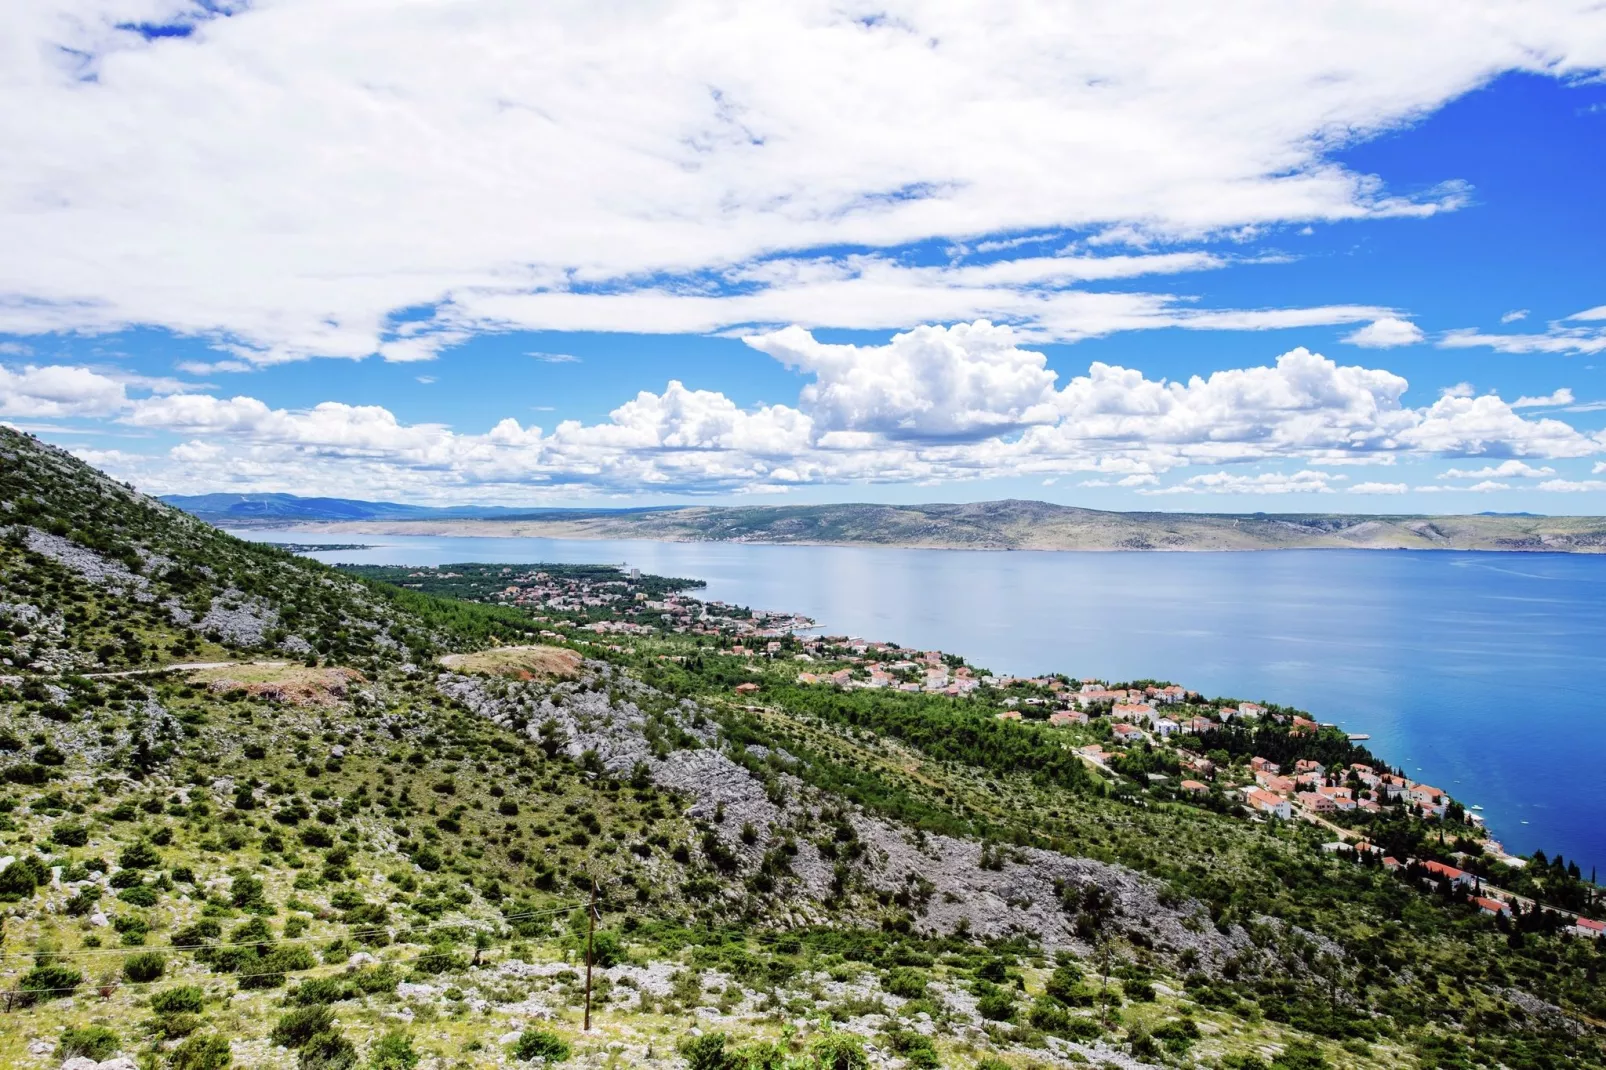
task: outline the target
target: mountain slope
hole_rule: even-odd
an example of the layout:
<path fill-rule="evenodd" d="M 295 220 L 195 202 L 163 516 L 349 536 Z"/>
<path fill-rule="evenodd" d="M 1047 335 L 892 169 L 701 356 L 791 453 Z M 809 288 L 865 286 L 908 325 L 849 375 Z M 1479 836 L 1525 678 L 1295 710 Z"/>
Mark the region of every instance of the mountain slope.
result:
<path fill-rule="evenodd" d="M 1465 904 L 1316 850 L 1322 832 L 1184 804 L 1144 774 L 1089 771 L 1046 726 L 999 721 L 997 704 L 798 687 L 790 659 L 754 659 L 735 648 L 735 630 L 710 639 L 651 623 L 678 582 L 531 565 L 513 577 L 593 592 L 536 608 L 451 600 L 364 580 L 226 537 L 24 437 L 0 431 L 7 527 L 0 567 L 18 658 L 0 674 L 0 994 L 10 993 L 0 1065 L 56 1068 L 83 1054 L 172 1067 L 494 1067 L 540 1053 L 593 1066 L 810 1067 L 1173 1065 L 1224 1067 L 1601 1066 L 1599 951 L 1537 915 L 1506 932 Z M 596 901 L 594 1030 L 582 1030 L 586 900 Z M 433 569 L 430 587 L 485 593 L 490 566 L 467 578 Z M 262 626 L 207 638 L 202 621 L 242 610 Z M 141 641 L 137 663 L 122 639 L 104 660 L 96 641 L 122 624 Z M 1421 853 L 1434 850 L 1422 828 L 1383 831 Z M 489 645 L 513 637 L 541 640 L 540 648 Z M 228 663 L 177 670 L 179 658 Z M 284 656 L 292 635 L 314 650 Z M 425 659 L 487 648 L 438 666 Z"/>
<path fill-rule="evenodd" d="M 464 534 L 504 536 L 900 546 L 933 548 L 1047 550 L 1244 550 L 1308 548 L 1431 549 L 1581 552 L 1606 552 L 1606 518 L 1482 514 L 1471 516 L 1379 516 L 1336 514 L 1214 514 L 1110 512 L 1031 501 L 1010 500 L 978 503 L 899 506 L 864 504 L 805 506 L 703 507 L 608 511 L 552 510 L 492 518 L 373 518 L 345 521 L 337 511 L 288 510 L 279 516 L 260 515 L 261 524 L 312 524 L 326 532 L 406 534 Z"/>

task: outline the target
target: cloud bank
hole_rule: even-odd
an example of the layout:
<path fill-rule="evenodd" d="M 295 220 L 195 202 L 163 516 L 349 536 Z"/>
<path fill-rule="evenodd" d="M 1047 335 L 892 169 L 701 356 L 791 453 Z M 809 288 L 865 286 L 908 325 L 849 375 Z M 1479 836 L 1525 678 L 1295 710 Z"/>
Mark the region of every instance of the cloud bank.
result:
<path fill-rule="evenodd" d="M 1524 416 L 1496 395 L 1445 394 L 1424 407 L 1406 405 L 1407 380 L 1387 370 L 1342 364 L 1299 347 L 1272 363 L 1178 381 L 1152 380 L 1137 370 L 1096 362 L 1061 386 L 1057 373 L 1010 328 L 979 321 L 950 327 L 927 326 L 896 335 L 884 345 L 833 345 L 795 327 L 749 336 L 746 343 L 810 377 L 794 404 L 742 408 L 723 394 L 671 381 L 662 392 L 641 391 L 592 425 L 569 419 L 547 429 L 506 418 L 481 434 L 432 423 L 404 423 L 385 407 L 326 402 L 304 410 L 277 409 L 252 396 L 217 397 L 154 380 L 141 386 L 144 396 L 92 368 L 30 367 L 0 373 L 0 414 L 15 418 L 100 417 L 130 429 L 181 438 L 163 459 L 116 452 L 95 455 L 115 471 L 159 491 L 228 487 L 349 492 L 350 487 L 422 500 L 456 497 L 528 499 L 528 492 L 569 488 L 605 493 L 755 493 L 808 485 L 953 481 L 1014 476 L 1086 475 L 1095 486 L 1116 483 L 1146 494 L 1326 492 L 1349 482 L 1331 467 L 1391 463 L 1398 457 L 1482 458 L 1483 467 L 1445 472 L 1451 479 L 1534 478 L 1556 474 L 1529 461 L 1582 458 L 1606 453 L 1606 434 L 1583 432 L 1556 418 Z M 1241 465 L 1303 465 L 1295 473 L 1242 471 Z M 1389 485 L 1360 480 L 1357 493 L 1391 493 Z"/>
<path fill-rule="evenodd" d="M 1156 246 L 1247 234 L 1286 224 L 1433 215 L 1466 202 L 1453 174 L 1422 196 L 1403 196 L 1333 161 L 1333 150 L 1416 119 L 1507 70 L 1576 77 L 1606 65 L 1606 20 L 1592 3 L 1395 5 L 1360 16 L 1336 0 L 1304 4 L 984 5 L 808 0 L 743 5 L 691 0 L 629 5 L 443 0 L 378 5 L 363 0 L 31 0 L 0 14 L 0 138 L 8 149 L 0 190 L 0 332 L 105 331 L 146 324 L 213 341 L 237 362 L 324 356 L 424 360 L 480 331 L 506 329 L 704 331 L 753 324 L 886 328 L 990 318 L 1058 339 L 1152 326 L 1216 328 L 1358 323 L 1357 345 L 1402 344 L 1410 325 L 1387 307 L 1201 309 L 1186 292 L 1099 289 L 1110 280 L 1171 277 L 1221 266 L 1217 256 Z M 1572 334 L 1500 346 L 1596 346 L 1598 335 L 1579 325 Z M 909 257 L 912 245 L 951 243 L 948 260 Z"/>

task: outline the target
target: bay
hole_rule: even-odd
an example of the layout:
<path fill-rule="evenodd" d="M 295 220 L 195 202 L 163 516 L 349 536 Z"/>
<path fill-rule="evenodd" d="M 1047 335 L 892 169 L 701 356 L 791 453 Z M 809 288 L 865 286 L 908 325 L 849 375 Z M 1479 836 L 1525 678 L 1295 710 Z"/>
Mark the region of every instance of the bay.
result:
<path fill-rule="evenodd" d="M 1509 850 L 1561 852 L 1585 869 L 1606 863 L 1606 557 L 1558 554 L 1322 550 L 1224 553 L 946 551 L 887 548 L 414 536 L 333 536 L 254 530 L 236 534 L 277 543 L 367 543 L 371 548 L 313 553 L 328 562 L 423 565 L 468 562 L 616 563 L 708 582 L 700 597 L 808 614 L 827 631 L 955 652 L 999 673 L 1030 675 L 1052 671 L 1111 679 L 1165 678 L 1206 694 L 1293 705 L 1370 738 L 1372 752 L 1481 811 Z"/>

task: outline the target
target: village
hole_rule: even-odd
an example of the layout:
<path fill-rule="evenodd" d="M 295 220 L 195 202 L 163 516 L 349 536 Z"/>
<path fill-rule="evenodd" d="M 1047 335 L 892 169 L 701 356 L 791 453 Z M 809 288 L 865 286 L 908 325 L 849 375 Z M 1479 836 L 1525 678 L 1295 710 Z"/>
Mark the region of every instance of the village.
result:
<path fill-rule="evenodd" d="M 1287 766 L 1257 754 L 1242 762 L 1223 763 L 1220 750 L 1211 756 L 1211 737 L 1228 726 L 1283 725 L 1290 740 L 1338 729 L 1297 713 L 1252 702 L 1211 700 L 1181 685 L 1165 683 L 1113 684 L 1092 677 L 1073 680 L 1057 675 L 1022 678 L 981 673 L 954 655 L 850 637 L 803 638 L 795 661 L 828 663 L 798 672 L 796 683 L 851 689 L 881 689 L 953 697 L 988 697 L 1003 707 L 995 716 L 1005 722 L 1038 722 L 1053 728 L 1107 729 L 1107 739 L 1075 746 L 1078 757 L 1105 775 L 1116 776 L 1121 759 L 1137 748 L 1168 751 L 1184 774 L 1175 779 L 1176 796 L 1202 800 L 1214 795 L 1239 806 L 1252 820 L 1307 821 L 1338 836 L 1321 844 L 1323 852 L 1351 858 L 1426 885 L 1441 884 L 1464 896 L 1483 914 L 1508 919 L 1528 901 L 1518 896 L 1500 897 L 1474 872 L 1439 860 L 1394 857 L 1342 823 L 1349 815 L 1401 813 L 1425 822 L 1451 821 L 1477 831 L 1477 849 L 1491 861 L 1516 870 L 1528 864 L 1485 833 L 1483 816 L 1465 809 L 1442 789 L 1360 761 L 1330 767 L 1315 758 L 1297 758 Z M 1570 914 L 1573 935 L 1594 939 L 1606 934 L 1606 922 Z M 732 654 L 781 656 L 785 643 L 771 639 L 762 651 L 734 644 Z M 1172 778 L 1151 772 L 1144 779 L 1165 783 Z M 737 692 L 755 693 L 758 684 L 742 684 Z"/>
<path fill-rule="evenodd" d="M 1179 684 L 1155 681 L 1121 683 L 1053 674 L 1031 677 L 1000 676 L 972 666 L 958 655 L 849 636 L 815 636 L 815 622 L 802 614 L 756 610 L 688 595 L 689 582 L 642 576 L 638 569 L 548 565 L 536 570 L 462 565 L 478 575 L 426 568 L 412 575 L 434 581 L 474 580 L 481 601 L 520 608 L 550 626 L 541 635 L 585 645 L 588 632 L 597 644 L 623 653 L 605 637 L 681 636 L 695 641 L 697 649 L 744 659 L 751 673 L 763 679 L 787 663 L 799 666 L 792 680 L 798 685 L 890 692 L 979 702 L 1001 721 L 1067 731 L 1066 744 L 1084 764 L 1114 784 L 1136 783 L 1139 790 L 1240 814 L 1253 821 L 1304 822 L 1333 835 L 1319 849 L 1463 896 L 1483 914 L 1508 920 L 1527 900 L 1497 891 L 1482 860 L 1516 871 L 1528 864 L 1487 834 L 1481 814 L 1468 810 L 1437 786 L 1412 780 L 1373 761 L 1324 762 L 1313 756 L 1287 757 L 1287 752 L 1315 752 L 1321 740 L 1351 743 L 1358 739 L 1291 709 L 1248 701 L 1212 699 Z M 1451 862 L 1390 854 L 1367 839 L 1368 818 L 1402 817 L 1455 831 Z M 1228 752 L 1221 744 L 1227 740 L 1279 740 L 1280 761 L 1261 753 Z M 1606 923 L 1568 914 L 1575 935 L 1594 939 L 1606 933 Z M 765 685 L 750 679 L 734 686 L 737 696 L 752 699 Z"/>

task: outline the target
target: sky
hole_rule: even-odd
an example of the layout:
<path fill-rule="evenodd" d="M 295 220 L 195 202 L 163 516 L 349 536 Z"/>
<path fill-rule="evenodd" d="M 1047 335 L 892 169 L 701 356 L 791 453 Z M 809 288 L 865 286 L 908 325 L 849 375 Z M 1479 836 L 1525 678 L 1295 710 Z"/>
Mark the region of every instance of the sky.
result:
<path fill-rule="evenodd" d="M 1593 3 L 1122 3 L 559 0 L 35 0 L 0 10 L 0 417 L 152 493 L 285 492 L 429 504 L 579 505 L 970 501 L 1015 497 L 1121 510 L 1606 514 L 1606 10 Z"/>

